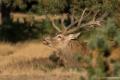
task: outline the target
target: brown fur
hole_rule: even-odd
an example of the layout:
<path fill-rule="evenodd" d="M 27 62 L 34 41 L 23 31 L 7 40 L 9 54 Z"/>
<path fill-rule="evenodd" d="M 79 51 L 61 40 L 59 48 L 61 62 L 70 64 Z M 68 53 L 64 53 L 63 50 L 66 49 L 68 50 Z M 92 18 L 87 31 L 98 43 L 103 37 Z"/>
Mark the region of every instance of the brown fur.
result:
<path fill-rule="evenodd" d="M 60 41 L 55 38 L 48 38 L 51 40 L 48 40 L 47 45 L 51 46 L 49 47 L 55 48 L 55 53 L 53 53 L 59 56 L 55 56 L 59 58 L 58 62 L 61 61 L 63 62 L 61 63 L 65 66 L 70 67 L 80 67 L 80 63 L 77 61 L 76 61 L 74 57 L 78 57 L 76 56 L 81 55 L 83 56 L 89 53 L 89 51 L 87 47 L 86 43 L 78 41 L 79 40 L 73 40 L 67 41 L 63 39 Z"/>

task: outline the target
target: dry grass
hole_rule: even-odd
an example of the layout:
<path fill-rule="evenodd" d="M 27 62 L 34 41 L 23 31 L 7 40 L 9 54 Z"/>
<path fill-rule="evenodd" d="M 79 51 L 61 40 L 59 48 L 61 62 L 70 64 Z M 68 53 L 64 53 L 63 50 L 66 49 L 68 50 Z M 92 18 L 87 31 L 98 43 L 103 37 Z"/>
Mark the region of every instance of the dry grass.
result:
<path fill-rule="evenodd" d="M 13 79 L 19 80 L 23 78 L 23 79 L 28 80 L 51 80 L 55 79 L 60 80 L 80 80 L 81 75 L 82 77 L 87 78 L 84 80 L 88 80 L 89 73 L 86 70 L 82 69 L 82 71 L 78 71 L 74 69 L 68 69 L 56 66 L 53 62 L 49 60 L 49 56 L 52 54 L 53 54 L 54 49 L 50 47 L 46 46 L 43 44 L 39 42 L 27 42 L 14 44 L 6 43 L 2 42 L 4 43 L 0 43 L 0 80 L 2 77 L 2 80 L 15 80 Z M 110 58 L 119 59 L 120 59 L 119 54 L 120 56 L 120 48 L 119 48 L 112 50 L 112 54 Z M 7 77 L 5 76 L 6 74 L 7 76 Z"/>
<path fill-rule="evenodd" d="M 19 21 L 20 23 L 24 23 L 25 22 L 24 19 L 29 23 L 31 23 L 33 21 L 37 22 L 41 22 L 47 18 L 46 15 L 37 15 L 31 14 L 17 13 L 11 13 L 11 15 L 13 22 L 15 22 Z M 63 16 L 61 15 L 56 15 L 48 14 L 48 15 L 50 19 L 58 20 Z M 67 18 L 67 15 L 65 13 L 66 17 L 64 18 Z"/>
<path fill-rule="evenodd" d="M 1 43 L 0 46 L 0 56 L 1 62 L 0 60 L 0 65 L 7 64 L 11 62 L 18 62 L 22 60 L 22 61 L 26 60 L 30 60 L 29 61 L 33 59 L 44 58 L 48 58 L 50 54 L 52 54 L 53 49 L 43 45 L 40 43 L 23 43 L 19 44 L 21 43 L 14 45 Z"/>
<path fill-rule="evenodd" d="M 38 42 L 26 42 L 24 43 L 19 43 L 15 45 L 14 45 L 7 43 L 0 43 L 0 79 L 2 78 L 4 80 L 12 80 L 13 78 L 13 77 L 18 80 L 25 77 L 26 80 L 51 80 L 55 79 L 62 80 L 79 80 L 81 76 L 88 76 L 87 72 L 83 71 L 80 73 L 76 71 L 72 71 L 66 70 L 62 68 L 53 68 L 55 67 L 53 63 L 48 60 L 49 55 L 51 55 L 54 50 L 55 49 L 53 49 L 42 44 Z M 26 75 L 24 76 L 20 77 L 21 75 Z M 3 75 L 8 75 L 7 77 Z M 51 69 L 52 67 L 52 71 Z"/>

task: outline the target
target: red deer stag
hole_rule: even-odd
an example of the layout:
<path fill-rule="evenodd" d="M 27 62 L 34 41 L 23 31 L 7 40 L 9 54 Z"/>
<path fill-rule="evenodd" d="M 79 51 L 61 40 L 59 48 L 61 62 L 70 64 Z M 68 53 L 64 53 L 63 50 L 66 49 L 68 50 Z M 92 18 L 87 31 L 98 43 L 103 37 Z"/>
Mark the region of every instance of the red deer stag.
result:
<path fill-rule="evenodd" d="M 101 21 L 104 17 L 106 15 L 102 15 L 102 17 L 101 17 L 97 19 L 96 20 L 97 14 L 99 12 L 95 12 L 95 14 L 93 16 L 92 20 L 89 21 L 85 20 L 85 17 L 89 16 L 85 14 L 87 13 L 85 12 L 89 9 L 84 9 L 82 13 L 82 14 L 79 19 L 75 18 L 74 15 L 70 15 L 70 21 L 71 19 L 70 23 L 71 22 L 67 27 L 64 23 L 65 19 L 67 15 L 66 14 L 62 16 L 60 20 L 61 20 L 61 26 L 59 27 L 55 24 L 55 20 L 53 19 L 49 16 L 48 17 L 50 20 L 52 24 L 52 27 L 59 32 L 58 33 L 55 37 L 48 37 L 44 39 L 44 44 L 45 44 L 51 47 L 56 49 L 56 53 L 59 53 L 59 56 L 63 55 L 61 56 L 63 56 L 62 59 L 64 56 L 64 60 L 63 58 L 64 62 L 70 61 L 68 62 L 71 62 L 67 64 L 73 63 L 72 64 L 75 62 L 71 59 L 73 59 L 73 56 L 78 55 L 79 52 L 79 54 L 81 53 L 82 55 L 90 53 L 89 52 L 89 51 L 87 47 L 85 42 L 79 42 L 79 40 L 77 39 L 81 32 L 79 32 L 81 28 L 83 28 L 87 29 L 88 27 L 92 27 L 92 25 L 95 26 L 101 26 Z"/>

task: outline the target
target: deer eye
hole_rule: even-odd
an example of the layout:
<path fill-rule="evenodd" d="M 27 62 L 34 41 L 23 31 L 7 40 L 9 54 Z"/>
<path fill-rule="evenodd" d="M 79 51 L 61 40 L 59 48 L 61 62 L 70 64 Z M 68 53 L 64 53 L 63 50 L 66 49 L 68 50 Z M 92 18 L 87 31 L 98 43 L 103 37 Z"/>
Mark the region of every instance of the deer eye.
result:
<path fill-rule="evenodd" d="M 58 38 L 62 38 L 62 36 L 58 36 Z"/>
<path fill-rule="evenodd" d="M 63 36 L 61 35 L 57 35 L 56 38 L 56 40 L 60 41 L 58 40 L 63 40 Z"/>
<path fill-rule="evenodd" d="M 58 38 L 62 38 L 62 35 L 57 35 L 56 37 Z"/>

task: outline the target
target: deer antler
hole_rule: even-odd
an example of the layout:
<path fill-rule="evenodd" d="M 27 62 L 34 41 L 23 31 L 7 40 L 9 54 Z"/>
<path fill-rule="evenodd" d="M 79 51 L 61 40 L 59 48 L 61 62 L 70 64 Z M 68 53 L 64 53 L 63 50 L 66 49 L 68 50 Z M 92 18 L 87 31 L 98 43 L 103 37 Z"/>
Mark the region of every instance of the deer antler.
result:
<path fill-rule="evenodd" d="M 54 30 L 55 29 L 59 32 L 63 32 L 59 29 L 61 28 L 57 28 L 59 27 L 55 24 L 54 20 L 51 20 Z"/>
<path fill-rule="evenodd" d="M 59 27 L 55 24 L 55 20 L 49 15 L 46 15 L 47 18 L 51 21 L 52 25 L 52 27 L 60 33 L 61 32 L 62 32 Z"/>
<path fill-rule="evenodd" d="M 85 13 L 87 9 L 88 8 L 85 8 L 78 22 L 78 25 L 76 26 L 80 26 L 83 19 Z"/>
<path fill-rule="evenodd" d="M 103 14 L 101 18 L 97 19 L 96 18 L 97 15 L 99 11 L 95 12 L 95 14 L 93 16 L 92 20 L 87 22 L 88 23 L 83 23 L 82 25 L 82 23 L 85 13 L 87 9 L 86 7 L 83 11 L 83 12 L 79 20 L 76 20 L 74 23 L 70 24 L 68 28 L 67 29 L 66 34 L 69 34 L 79 30 L 81 28 L 89 26 L 94 25 L 100 26 L 101 25 L 101 21 L 107 16 L 106 12 L 104 15 Z M 77 26 L 73 28 L 71 27 L 75 25 L 75 24 L 77 24 Z M 73 29 L 70 29 L 71 28 Z"/>
<path fill-rule="evenodd" d="M 64 29 L 65 31 L 66 27 L 64 24 L 64 22 L 66 15 L 64 13 L 62 18 L 61 16 L 61 24 L 62 26 L 61 25 L 63 31 Z"/>
<path fill-rule="evenodd" d="M 76 29 L 68 30 L 72 28 L 72 26 L 74 26 L 75 24 L 77 24 L 77 26 L 80 26 L 81 23 L 83 19 L 83 16 L 84 16 L 85 12 L 86 12 L 87 8 L 86 8 L 83 10 L 83 12 L 79 20 L 73 21 L 71 20 L 71 24 L 66 28 L 66 30 L 64 31 L 64 34 L 68 34 L 71 33 L 77 30 Z M 71 19 L 73 19 L 73 15 L 71 16 Z M 77 23 L 78 23 L 78 24 Z M 77 29 L 78 29 L 78 28 Z"/>
<path fill-rule="evenodd" d="M 54 30 L 55 29 L 59 32 L 65 35 L 68 34 L 78 31 L 79 29 L 85 27 L 89 27 L 93 25 L 101 26 L 99 25 L 101 25 L 101 21 L 107 16 L 106 12 L 104 15 L 103 14 L 101 18 L 96 19 L 96 18 L 98 14 L 99 10 L 93 13 L 95 13 L 93 16 L 92 20 L 91 20 L 87 22 L 87 20 L 83 19 L 86 17 L 85 14 L 88 9 L 86 8 L 85 8 L 82 13 L 80 18 L 78 19 L 74 17 L 76 16 L 72 15 L 70 16 L 71 22 L 72 23 L 67 26 L 64 24 L 64 22 L 67 16 L 66 14 L 63 14 L 60 19 L 61 21 L 61 26 L 62 24 L 61 29 L 55 24 L 55 20 L 51 18 L 50 20 L 51 20 Z M 88 13 L 90 14 L 93 12 Z M 74 26 L 76 27 L 73 27 Z"/>

